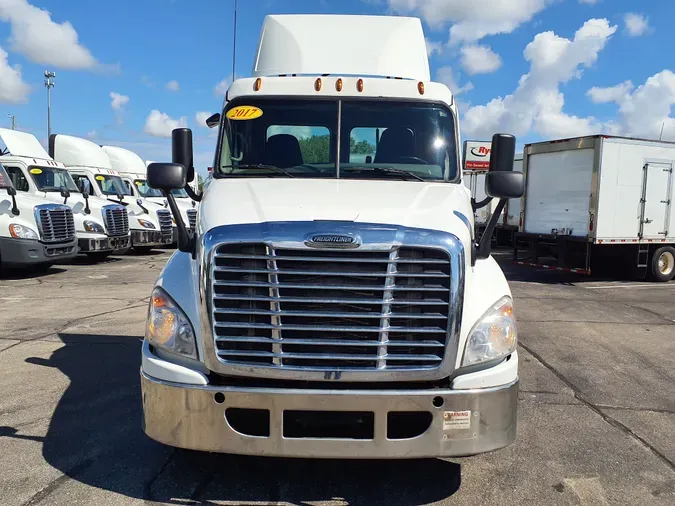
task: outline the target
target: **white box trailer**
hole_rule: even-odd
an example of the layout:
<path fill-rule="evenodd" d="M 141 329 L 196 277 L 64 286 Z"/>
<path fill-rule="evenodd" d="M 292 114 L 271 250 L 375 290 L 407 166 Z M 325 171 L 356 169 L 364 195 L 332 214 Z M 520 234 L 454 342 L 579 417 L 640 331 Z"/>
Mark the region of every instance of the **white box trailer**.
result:
<path fill-rule="evenodd" d="M 675 275 L 675 213 L 673 205 L 673 168 L 675 164 L 675 143 L 598 135 L 586 137 L 525 145 L 523 165 L 526 181 L 526 193 L 522 201 L 523 217 L 514 249 L 514 258 L 517 262 L 589 274 L 593 271 L 620 264 L 625 274 L 627 266 L 638 275 L 661 281 L 671 280 Z M 554 262 L 541 262 L 545 257 L 554 258 Z"/>
<path fill-rule="evenodd" d="M 480 141 L 470 140 L 463 143 L 463 178 L 464 184 L 469 190 L 473 204 L 480 204 L 488 199 L 485 189 L 485 179 L 489 169 L 491 146 L 491 141 Z M 490 202 L 486 203 L 482 207 L 474 208 L 474 224 L 476 231 L 476 237 L 480 237 L 491 217 L 494 207 L 492 200 L 490 198 Z"/>
<path fill-rule="evenodd" d="M 519 229 L 522 216 L 522 199 L 508 199 L 495 230 L 495 240 L 497 245 L 513 245 L 515 235 Z M 514 161 L 514 170 L 518 171 L 522 171 L 523 159 L 523 154 L 516 154 Z"/>

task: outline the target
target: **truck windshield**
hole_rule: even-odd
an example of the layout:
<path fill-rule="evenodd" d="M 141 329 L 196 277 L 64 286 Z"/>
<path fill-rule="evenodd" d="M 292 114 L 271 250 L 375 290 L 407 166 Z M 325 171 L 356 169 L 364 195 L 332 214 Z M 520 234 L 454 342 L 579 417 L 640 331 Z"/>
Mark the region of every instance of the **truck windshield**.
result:
<path fill-rule="evenodd" d="M 181 188 L 177 189 L 171 190 L 171 194 L 176 198 L 188 198 L 188 194 L 187 193 L 184 189 Z"/>
<path fill-rule="evenodd" d="M 96 174 L 95 178 L 101 191 L 105 195 L 121 195 L 130 196 L 131 193 L 124 183 L 121 177 L 117 176 L 100 174 Z"/>
<path fill-rule="evenodd" d="M 47 192 L 67 190 L 74 193 L 79 192 L 78 188 L 69 172 L 65 169 L 50 167 L 36 167 L 34 166 L 29 168 L 29 171 L 38 189 L 38 190 Z"/>
<path fill-rule="evenodd" d="M 310 100 L 261 98 L 254 100 L 241 100 L 228 104 L 224 113 L 224 124 L 221 133 L 218 168 L 214 177 L 272 177 L 390 179 L 417 181 L 457 181 L 458 158 L 455 137 L 455 124 L 452 112 L 445 105 L 410 101 L 358 100 Z"/>
<path fill-rule="evenodd" d="M 5 189 L 13 187 L 12 181 L 2 165 L 1 163 L 0 166 L 0 189 Z"/>
<path fill-rule="evenodd" d="M 161 191 L 150 187 L 145 179 L 137 179 L 133 181 L 139 193 L 143 197 L 164 197 Z"/>

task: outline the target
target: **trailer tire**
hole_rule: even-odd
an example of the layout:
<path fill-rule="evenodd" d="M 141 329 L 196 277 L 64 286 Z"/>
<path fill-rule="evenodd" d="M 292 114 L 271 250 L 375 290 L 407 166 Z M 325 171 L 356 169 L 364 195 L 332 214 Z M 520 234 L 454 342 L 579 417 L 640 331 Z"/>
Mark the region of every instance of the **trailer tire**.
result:
<path fill-rule="evenodd" d="M 655 281 L 660 282 L 667 282 L 671 280 L 675 277 L 675 248 L 670 246 L 666 246 L 657 249 L 652 256 L 650 264 L 650 278 Z"/>

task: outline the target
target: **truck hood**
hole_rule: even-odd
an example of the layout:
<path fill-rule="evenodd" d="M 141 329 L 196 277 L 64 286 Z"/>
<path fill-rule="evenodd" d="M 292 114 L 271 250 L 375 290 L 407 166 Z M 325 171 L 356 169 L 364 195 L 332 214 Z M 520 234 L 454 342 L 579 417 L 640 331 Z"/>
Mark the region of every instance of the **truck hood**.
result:
<path fill-rule="evenodd" d="M 252 179 L 215 179 L 206 191 L 200 206 L 200 226 L 204 232 L 218 226 L 253 223 L 329 220 L 394 225 L 452 232 L 464 241 L 469 241 L 470 227 L 454 211 L 464 215 L 473 227 L 473 213 L 466 188 L 461 184 L 394 181 L 342 180 L 258 178 Z"/>

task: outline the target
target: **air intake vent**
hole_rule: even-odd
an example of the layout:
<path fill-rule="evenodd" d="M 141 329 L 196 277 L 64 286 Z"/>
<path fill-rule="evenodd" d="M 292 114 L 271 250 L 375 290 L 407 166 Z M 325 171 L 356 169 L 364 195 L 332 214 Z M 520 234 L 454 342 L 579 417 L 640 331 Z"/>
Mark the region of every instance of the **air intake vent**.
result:
<path fill-rule="evenodd" d="M 129 230 L 129 218 L 125 207 L 120 205 L 113 205 L 103 207 L 103 214 L 106 224 L 107 231 L 109 236 L 123 236 L 128 234 Z"/>
<path fill-rule="evenodd" d="M 75 237 L 75 228 L 72 210 L 68 206 L 46 205 L 36 206 L 36 211 L 40 228 L 42 242 L 47 243 L 55 243 L 72 241 Z"/>

